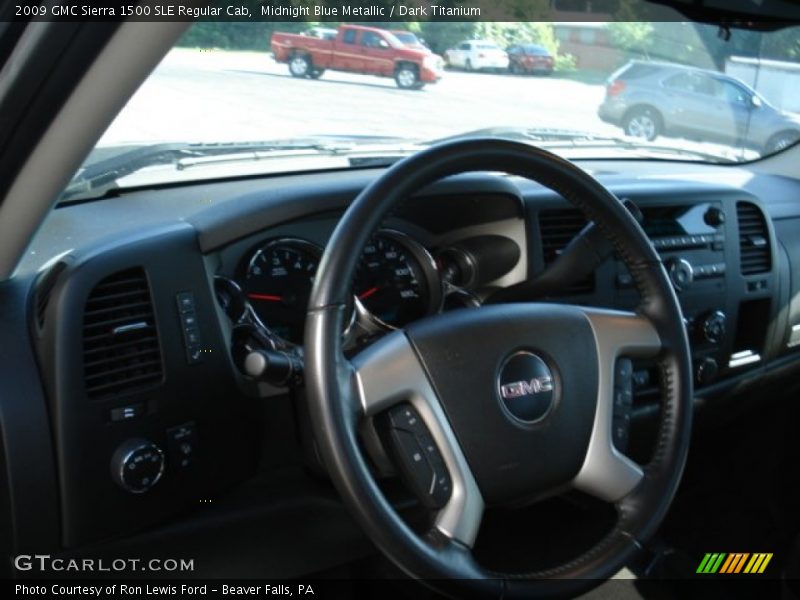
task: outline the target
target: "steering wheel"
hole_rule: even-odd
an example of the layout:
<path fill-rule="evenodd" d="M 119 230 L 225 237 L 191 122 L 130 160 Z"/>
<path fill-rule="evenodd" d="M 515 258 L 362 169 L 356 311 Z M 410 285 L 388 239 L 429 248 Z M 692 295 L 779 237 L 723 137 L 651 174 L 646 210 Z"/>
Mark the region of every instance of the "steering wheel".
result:
<path fill-rule="evenodd" d="M 528 598 L 579 593 L 612 576 L 630 560 L 661 522 L 675 493 L 687 458 L 692 418 L 692 383 L 689 348 L 680 307 L 661 261 L 639 225 L 614 195 L 574 164 L 536 147 L 498 139 L 473 139 L 434 146 L 396 163 L 357 197 L 340 220 L 322 257 L 310 298 L 305 335 L 305 378 L 312 422 L 321 455 L 340 495 L 368 536 L 400 569 L 447 594 Z M 435 315 L 390 333 L 348 360 L 343 353 L 341 335 L 354 275 L 362 249 L 393 208 L 425 186 L 446 177 L 472 171 L 497 171 L 525 177 L 549 187 L 577 207 L 603 231 L 629 269 L 642 300 L 635 312 L 541 303 L 493 305 Z M 562 565 L 542 571 L 512 574 L 492 572 L 478 564 L 471 551 L 486 506 L 520 503 L 569 490 L 580 490 L 615 505 L 617 517 L 613 529 L 595 546 Z M 441 467 L 439 501 L 431 531 L 418 536 L 398 515 L 377 486 L 359 439 L 368 421 L 388 412 L 396 419 L 411 417 L 400 428 L 415 429 Z M 614 447 L 612 432 L 616 368 L 620 357 L 650 357 L 658 363 L 661 379 L 661 414 L 656 447 L 650 463 L 640 466 Z"/>

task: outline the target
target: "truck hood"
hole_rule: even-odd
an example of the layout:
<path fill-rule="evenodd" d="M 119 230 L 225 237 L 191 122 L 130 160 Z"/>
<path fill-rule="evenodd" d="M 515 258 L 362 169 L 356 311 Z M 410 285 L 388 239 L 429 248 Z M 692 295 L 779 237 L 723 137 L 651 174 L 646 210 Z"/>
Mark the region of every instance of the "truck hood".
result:
<path fill-rule="evenodd" d="M 401 58 L 416 61 L 422 61 L 424 58 L 433 54 L 433 52 L 427 49 L 416 49 L 405 46 L 402 48 L 396 48 L 396 54 L 398 58 Z"/>

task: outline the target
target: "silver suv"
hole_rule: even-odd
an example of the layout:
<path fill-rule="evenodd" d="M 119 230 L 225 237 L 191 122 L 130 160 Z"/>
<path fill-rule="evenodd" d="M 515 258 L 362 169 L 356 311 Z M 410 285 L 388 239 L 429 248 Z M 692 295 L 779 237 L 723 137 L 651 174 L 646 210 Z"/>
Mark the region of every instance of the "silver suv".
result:
<path fill-rule="evenodd" d="M 718 72 L 668 63 L 631 61 L 608 78 L 605 99 L 598 109 L 598 115 L 604 121 L 622 127 L 627 135 L 651 141 L 660 135 L 748 147 L 765 154 L 776 152 L 800 140 L 800 115 L 782 112 L 771 105 L 743 82 Z"/>

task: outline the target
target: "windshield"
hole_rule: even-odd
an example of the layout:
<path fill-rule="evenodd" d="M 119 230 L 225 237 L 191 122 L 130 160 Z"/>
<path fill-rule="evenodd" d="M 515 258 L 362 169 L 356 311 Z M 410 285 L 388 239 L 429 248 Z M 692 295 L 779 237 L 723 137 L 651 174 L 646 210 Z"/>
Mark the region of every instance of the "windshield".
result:
<path fill-rule="evenodd" d="M 111 188 L 242 175 L 386 164 L 438 140 L 471 135 L 502 135 L 542 146 L 570 158 L 607 158 L 681 160 L 727 163 L 755 160 L 791 147 L 800 137 L 800 27 L 772 31 L 722 30 L 717 26 L 686 22 L 627 22 L 610 19 L 606 21 L 498 22 L 404 22 L 398 36 L 409 40 L 413 34 L 426 41 L 427 48 L 404 47 L 392 32 L 399 23 L 370 23 L 368 27 L 346 23 L 274 22 L 199 22 L 190 27 L 107 130 L 64 195 L 64 199 L 100 196 Z M 523 48 L 521 54 L 493 50 Z"/>

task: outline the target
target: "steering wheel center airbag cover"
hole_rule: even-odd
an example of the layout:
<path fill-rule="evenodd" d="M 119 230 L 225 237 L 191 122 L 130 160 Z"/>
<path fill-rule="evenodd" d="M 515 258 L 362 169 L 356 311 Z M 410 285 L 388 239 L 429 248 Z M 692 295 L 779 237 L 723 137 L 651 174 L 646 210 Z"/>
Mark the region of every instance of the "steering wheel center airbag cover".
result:
<path fill-rule="evenodd" d="M 502 362 L 497 378 L 497 392 L 501 405 L 510 417 L 524 424 L 533 424 L 539 422 L 548 416 L 555 403 L 554 401 L 559 391 L 556 387 L 557 383 L 552 370 L 545 360 L 533 351 L 525 349 L 514 352 Z"/>
<path fill-rule="evenodd" d="M 570 306 L 552 305 L 514 304 L 486 307 L 479 311 L 457 311 L 411 324 L 407 329 L 407 334 L 422 361 L 488 504 L 514 503 L 546 495 L 568 484 L 579 471 L 585 458 L 595 413 L 598 381 L 597 355 L 591 326 L 581 311 Z M 520 405 L 532 412 L 527 419 L 513 412 Z M 550 374 L 529 369 L 541 362 Z M 499 384 L 505 384 L 505 399 Z M 533 401 L 527 406 L 523 406 L 528 397 Z M 525 358 L 538 357 L 529 363 Z"/>

